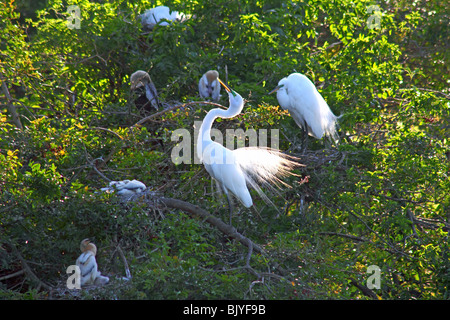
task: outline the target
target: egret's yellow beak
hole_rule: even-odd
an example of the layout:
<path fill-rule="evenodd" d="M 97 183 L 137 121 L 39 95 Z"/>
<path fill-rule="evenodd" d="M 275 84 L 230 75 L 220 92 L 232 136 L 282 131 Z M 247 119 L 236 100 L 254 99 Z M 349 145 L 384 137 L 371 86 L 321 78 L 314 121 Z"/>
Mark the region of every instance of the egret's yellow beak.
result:
<path fill-rule="evenodd" d="M 233 90 L 227 85 L 222 81 L 220 80 L 222 79 L 218 78 L 219 83 L 225 88 L 227 92 L 231 93 L 234 97 L 236 96 L 236 92 Z"/>
<path fill-rule="evenodd" d="M 273 90 L 268 93 L 269 95 L 275 92 L 280 89 L 281 86 L 276 86 Z"/>
<path fill-rule="evenodd" d="M 219 77 L 218 79 L 219 83 L 225 88 L 227 92 L 231 92 L 231 90 Z"/>

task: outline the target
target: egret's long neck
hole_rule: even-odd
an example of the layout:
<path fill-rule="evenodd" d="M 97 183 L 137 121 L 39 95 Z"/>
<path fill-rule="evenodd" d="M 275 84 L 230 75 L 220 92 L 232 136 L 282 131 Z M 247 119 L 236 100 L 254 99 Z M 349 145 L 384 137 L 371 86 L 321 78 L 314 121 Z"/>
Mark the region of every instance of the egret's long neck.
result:
<path fill-rule="evenodd" d="M 211 135 L 211 130 L 214 120 L 219 117 L 222 118 L 231 118 L 237 116 L 242 111 L 243 107 L 243 102 L 235 105 L 230 102 L 230 107 L 226 110 L 216 108 L 209 111 L 203 120 L 202 124 L 199 130 L 199 134 L 197 140 L 197 154 L 200 160 L 202 158 L 203 151 L 209 142 L 212 142 Z"/>

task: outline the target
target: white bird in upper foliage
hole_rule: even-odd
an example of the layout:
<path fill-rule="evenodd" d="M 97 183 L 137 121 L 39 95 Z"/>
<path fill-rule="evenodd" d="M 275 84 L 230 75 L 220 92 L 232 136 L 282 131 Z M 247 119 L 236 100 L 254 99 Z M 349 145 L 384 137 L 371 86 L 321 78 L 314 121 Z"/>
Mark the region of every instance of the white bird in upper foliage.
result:
<path fill-rule="evenodd" d="M 127 196 L 142 192 L 146 190 L 146 185 L 143 183 L 139 181 L 134 179 L 134 180 L 111 181 L 109 184 L 109 187 L 101 188 L 102 191 L 112 192 L 117 191 L 117 194 Z"/>
<path fill-rule="evenodd" d="M 80 248 L 82 253 L 76 261 L 76 265 L 80 268 L 80 275 L 81 277 L 80 282 L 81 286 L 92 284 L 99 285 L 103 285 L 109 282 L 109 278 L 105 276 L 102 276 L 98 270 L 98 266 L 95 258 L 97 251 L 97 247 L 88 238 L 81 241 Z"/>
<path fill-rule="evenodd" d="M 209 70 L 203 75 L 199 81 L 198 88 L 199 86 L 199 93 L 202 98 L 206 98 L 211 97 L 213 101 L 218 101 L 220 97 L 220 94 L 221 86 L 218 80 L 219 78 L 219 73 L 215 70 Z"/>
<path fill-rule="evenodd" d="M 239 114 L 242 110 L 244 105 L 244 101 L 242 97 L 218 79 L 228 93 L 230 106 L 227 110 L 216 108 L 209 111 L 205 117 L 200 128 L 197 143 L 197 154 L 210 176 L 216 180 L 226 195 L 228 201 L 230 213 L 230 223 L 231 225 L 232 208 L 230 197 L 230 193 L 234 195 L 247 208 L 253 206 L 253 201 L 248 188 L 247 184 L 251 185 L 259 194 L 263 199 L 270 203 L 272 203 L 264 194 L 258 184 L 270 185 L 272 183 L 278 186 L 280 182 L 286 185 L 280 178 L 290 174 L 294 175 L 291 171 L 294 167 L 298 166 L 297 159 L 268 148 L 254 147 L 241 148 L 233 150 L 228 149 L 211 139 L 211 128 L 214 121 L 217 117 L 226 118 L 231 118 Z"/>
<path fill-rule="evenodd" d="M 139 17 L 144 28 L 144 29 L 151 30 L 153 29 L 155 25 L 159 23 L 160 25 L 165 26 L 169 24 L 169 22 L 161 20 L 167 20 L 171 22 L 178 20 L 179 21 L 184 21 L 187 17 L 182 13 L 176 11 L 172 11 L 166 6 L 158 6 L 151 9 L 146 10 L 143 14 L 139 15 Z"/>
<path fill-rule="evenodd" d="M 161 106 L 156 89 L 148 73 L 139 69 L 130 76 L 131 91 L 133 92 L 135 105 L 139 109 L 144 109 L 151 112 L 152 107 L 158 110 Z"/>
<path fill-rule="evenodd" d="M 306 149 L 307 138 L 308 134 L 318 139 L 327 136 L 335 143 L 338 141 L 337 126 L 337 120 L 341 117 L 336 117 L 330 109 L 328 105 L 311 81 L 305 75 L 298 73 L 292 73 L 287 77 L 280 80 L 276 88 L 269 93 L 277 92 L 277 99 L 280 105 L 284 110 L 288 110 L 290 114 L 295 121 L 304 131 L 304 144 L 303 148 Z"/>

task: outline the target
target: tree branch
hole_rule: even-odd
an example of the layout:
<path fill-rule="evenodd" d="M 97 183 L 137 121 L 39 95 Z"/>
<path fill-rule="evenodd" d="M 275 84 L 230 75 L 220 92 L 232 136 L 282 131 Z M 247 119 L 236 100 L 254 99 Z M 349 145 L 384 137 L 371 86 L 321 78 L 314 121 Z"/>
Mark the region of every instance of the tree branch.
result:
<path fill-rule="evenodd" d="M 7 107 L 11 115 L 13 123 L 15 124 L 18 129 L 23 130 L 23 127 L 20 120 L 19 115 L 13 103 L 8 89 L 6 84 L 6 80 L 2 79 L 1 78 L 2 82 L 2 90 L 7 100 Z"/>
<path fill-rule="evenodd" d="M 11 242 L 10 245 L 13 252 L 21 262 L 23 269 L 27 276 L 33 281 L 37 283 L 38 283 L 38 288 L 42 286 L 43 287 L 47 290 L 52 290 L 52 287 L 41 281 L 32 270 L 27 263 L 15 246 Z"/>
<path fill-rule="evenodd" d="M 150 120 L 167 112 L 175 110 L 182 107 L 186 107 L 188 106 L 200 104 L 207 105 L 211 105 L 223 108 L 225 108 L 221 105 L 216 103 L 204 101 L 194 101 L 196 102 L 192 102 L 176 105 L 171 107 L 163 110 L 161 111 L 148 116 L 140 120 L 131 127 L 134 127 L 140 125 Z"/>
<path fill-rule="evenodd" d="M 333 232 L 321 232 L 318 234 L 323 235 L 338 236 L 348 238 L 352 240 L 358 241 L 360 242 L 364 242 L 368 241 L 368 240 L 358 237 L 351 235 L 341 233 Z"/>
<path fill-rule="evenodd" d="M 242 244 L 246 246 L 251 250 L 253 250 L 259 253 L 264 254 L 264 250 L 258 245 L 254 243 L 248 238 L 239 233 L 234 227 L 223 222 L 222 220 L 215 217 L 203 209 L 197 206 L 191 204 L 187 202 L 181 200 L 170 198 L 161 197 L 157 200 L 159 201 L 168 207 L 172 208 L 179 209 L 193 216 L 199 217 L 220 230 L 223 233 L 232 238 L 238 240 Z M 247 262 L 248 264 L 249 257 L 247 257 Z"/>
<path fill-rule="evenodd" d="M 363 294 L 373 299 L 378 300 L 378 298 L 377 294 L 366 286 L 363 285 L 358 283 L 354 278 L 350 278 L 350 283 L 354 286 L 358 288 Z"/>

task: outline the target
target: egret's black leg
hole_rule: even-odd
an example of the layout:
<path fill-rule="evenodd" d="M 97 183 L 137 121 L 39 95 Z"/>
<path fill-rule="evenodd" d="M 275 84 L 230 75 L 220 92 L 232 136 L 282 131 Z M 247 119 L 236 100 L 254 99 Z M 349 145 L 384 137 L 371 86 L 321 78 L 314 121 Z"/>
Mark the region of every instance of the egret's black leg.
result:
<path fill-rule="evenodd" d="M 228 204 L 229 208 L 229 223 L 231 227 L 232 224 L 232 219 L 233 207 L 232 202 L 230 198 L 230 196 L 227 192 L 226 196 L 227 195 Z"/>
<path fill-rule="evenodd" d="M 304 154 L 306 153 L 308 138 L 308 128 L 306 123 L 305 121 L 302 127 L 303 135 L 302 150 L 302 154 Z"/>

